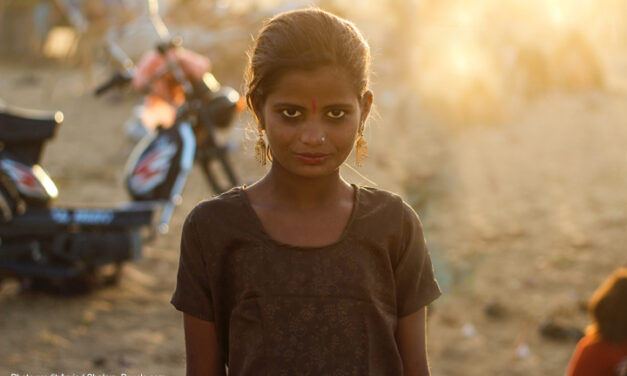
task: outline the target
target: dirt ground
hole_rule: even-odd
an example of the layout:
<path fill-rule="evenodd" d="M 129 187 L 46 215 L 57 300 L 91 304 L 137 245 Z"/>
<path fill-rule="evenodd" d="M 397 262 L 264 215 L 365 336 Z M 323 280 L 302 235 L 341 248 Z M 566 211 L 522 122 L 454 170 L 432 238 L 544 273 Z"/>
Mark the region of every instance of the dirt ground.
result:
<path fill-rule="evenodd" d="M 429 352 L 433 375 L 563 375 L 576 341 L 551 339 L 540 334 L 539 327 L 549 321 L 582 329 L 589 322 L 582 305 L 597 285 L 618 265 L 627 265 L 627 153 L 627 97 L 602 91 L 547 95 L 512 114 L 504 124 L 463 129 L 442 126 L 408 102 L 411 97 L 380 81 L 375 89 L 379 109 L 367 134 L 372 154 L 358 174 L 346 168 L 346 179 L 361 184 L 371 184 L 403 194 L 419 211 L 444 295 L 431 308 L 429 319 Z M 62 297 L 22 290 L 14 280 L 0 283 L 0 374 L 108 374 L 179 375 L 184 373 L 184 351 L 181 315 L 168 304 L 175 282 L 180 228 L 187 212 L 200 200 L 212 195 L 197 169 L 188 180 L 182 205 L 175 211 L 170 232 L 144 248 L 144 260 L 127 265 L 118 286 L 101 289 L 84 296 Z M 13 105 L 65 112 L 65 120 L 55 139 L 48 146 L 42 163 L 61 190 L 58 205 L 114 205 L 127 199 L 123 189 L 122 170 L 131 147 L 124 134 L 124 124 L 138 98 L 128 95 L 112 95 L 98 99 L 91 96 L 79 71 L 57 67 L 4 62 L 0 66 L 0 98 Z M 255 181 L 264 171 L 254 163 L 252 141 L 242 141 L 249 118 L 243 116 L 231 134 L 238 148 L 232 159 L 244 182 Z M 106 68 L 95 68 L 95 81 L 105 78 Z"/>

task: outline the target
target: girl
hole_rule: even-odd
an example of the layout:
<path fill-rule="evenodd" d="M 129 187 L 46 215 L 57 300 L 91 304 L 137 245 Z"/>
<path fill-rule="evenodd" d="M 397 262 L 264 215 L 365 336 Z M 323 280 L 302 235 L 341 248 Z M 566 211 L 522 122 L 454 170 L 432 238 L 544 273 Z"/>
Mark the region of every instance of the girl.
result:
<path fill-rule="evenodd" d="M 594 293 L 589 303 L 589 311 L 594 323 L 588 329 L 588 333 L 579 342 L 574 352 L 566 376 L 627 376 L 627 266 L 615 271 Z"/>
<path fill-rule="evenodd" d="M 352 23 L 315 8 L 279 14 L 266 24 L 254 43 L 248 68 L 247 99 L 260 131 L 256 149 L 261 162 L 271 161 L 269 172 L 253 186 L 238 188 L 199 204 L 188 216 L 183 229 L 179 272 L 172 304 L 183 312 L 188 375 L 224 375 L 226 365 L 230 375 L 428 375 L 425 330 L 425 306 L 440 295 L 417 214 L 396 195 L 380 190 L 348 184 L 338 171 L 355 146 L 358 164 L 366 153 L 363 129 L 374 98 L 368 88 L 369 46 Z"/>

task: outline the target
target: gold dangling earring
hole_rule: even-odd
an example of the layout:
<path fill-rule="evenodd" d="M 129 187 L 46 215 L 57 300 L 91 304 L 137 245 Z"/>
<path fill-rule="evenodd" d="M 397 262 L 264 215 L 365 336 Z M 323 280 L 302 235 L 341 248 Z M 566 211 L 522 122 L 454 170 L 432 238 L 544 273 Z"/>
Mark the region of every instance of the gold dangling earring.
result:
<path fill-rule="evenodd" d="M 360 132 L 356 143 L 355 152 L 356 166 L 360 166 L 362 162 L 368 155 L 368 148 L 367 143 L 363 136 L 362 132 Z"/>
<path fill-rule="evenodd" d="M 266 165 L 267 157 L 267 149 L 265 141 L 263 137 L 263 132 L 260 128 L 258 132 L 259 137 L 257 143 L 256 141 L 255 150 L 255 158 L 257 162 L 264 166 Z"/>

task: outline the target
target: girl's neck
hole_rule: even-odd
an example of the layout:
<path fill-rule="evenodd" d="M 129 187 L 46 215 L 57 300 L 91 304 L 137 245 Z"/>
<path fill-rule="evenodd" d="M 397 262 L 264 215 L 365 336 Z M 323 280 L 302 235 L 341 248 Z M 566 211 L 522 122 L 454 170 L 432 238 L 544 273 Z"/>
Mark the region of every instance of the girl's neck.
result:
<path fill-rule="evenodd" d="M 336 204 L 338 200 L 341 200 L 347 197 L 352 198 L 352 187 L 347 182 L 343 180 L 338 171 L 333 174 L 321 177 L 311 178 L 305 178 L 292 175 L 275 166 L 273 166 L 266 176 L 259 181 L 258 186 L 259 192 L 264 198 L 267 203 L 273 206 L 278 205 L 285 205 L 295 208 L 305 209 Z"/>

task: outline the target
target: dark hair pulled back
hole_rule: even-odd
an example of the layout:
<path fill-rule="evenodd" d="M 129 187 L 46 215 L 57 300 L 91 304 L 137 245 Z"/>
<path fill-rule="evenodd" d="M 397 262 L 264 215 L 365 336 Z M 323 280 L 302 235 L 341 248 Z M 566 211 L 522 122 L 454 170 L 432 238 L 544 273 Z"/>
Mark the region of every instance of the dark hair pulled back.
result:
<path fill-rule="evenodd" d="M 281 75 L 290 70 L 297 69 L 309 70 L 328 65 L 334 65 L 344 68 L 357 96 L 361 97 L 368 88 L 368 79 L 370 68 L 370 54 L 368 44 L 356 27 L 350 22 L 323 10 L 311 8 L 282 13 L 269 20 L 259 33 L 249 54 L 249 62 L 246 74 L 247 89 L 246 97 L 249 108 L 257 115 L 257 111 L 264 101 Z"/>

